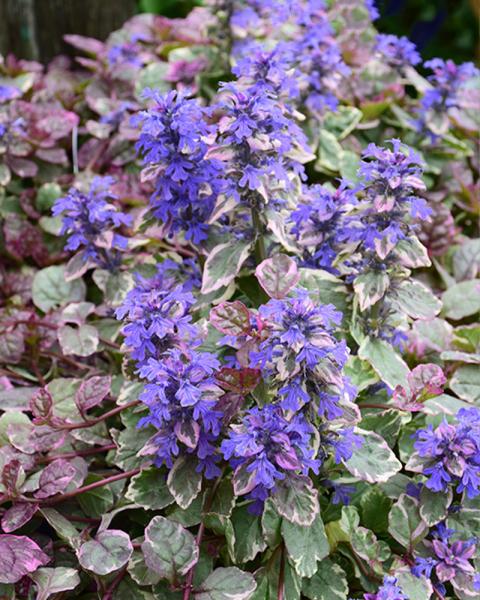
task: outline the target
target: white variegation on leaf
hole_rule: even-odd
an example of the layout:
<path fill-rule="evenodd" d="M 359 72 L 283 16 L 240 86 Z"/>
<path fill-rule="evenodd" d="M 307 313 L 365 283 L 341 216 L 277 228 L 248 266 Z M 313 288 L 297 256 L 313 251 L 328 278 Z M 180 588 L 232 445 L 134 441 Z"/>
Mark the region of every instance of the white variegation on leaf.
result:
<path fill-rule="evenodd" d="M 190 457 L 180 457 L 175 462 L 172 468 L 169 472 L 167 480 L 167 485 L 170 492 L 180 507 L 186 510 L 201 491 L 202 475 L 196 472 L 196 462 L 194 458 Z"/>
<path fill-rule="evenodd" d="M 430 528 L 444 520 L 447 516 L 449 507 L 453 498 L 452 490 L 449 488 L 446 493 L 442 492 L 441 493 L 435 492 L 424 486 L 422 486 L 420 497 L 420 502 L 419 509 L 421 517 Z"/>
<path fill-rule="evenodd" d="M 278 254 L 265 260 L 257 266 L 255 273 L 260 284 L 266 293 L 272 298 L 279 299 L 284 298 L 293 287 L 298 283 L 300 276 L 295 260 L 284 254 Z"/>
<path fill-rule="evenodd" d="M 77 551 L 77 555 L 80 565 L 85 569 L 99 575 L 106 575 L 118 570 L 128 562 L 133 551 L 133 547 L 128 534 L 120 530 L 103 530 L 97 534 L 94 539 L 83 543 Z"/>
<path fill-rule="evenodd" d="M 179 575 L 185 575 L 194 564 L 198 563 L 199 549 L 192 534 L 179 524 L 160 516 L 155 516 L 145 530 L 145 540 L 141 546 L 146 565 L 163 578 L 173 582 Z"/>
<path fill-rule="evenodd" d="M 395 252 L 401 264 L 408 268 L 418 268 L 431 266 L 431 262 L 427 250 L 419 240 L 415 237 L 410 237 L 399 241 L 395 248 Z"/>
<path fill-rule="evenodd" d="M 429 528 L 420 515 L 419 504 L 417 500 L 411 497 L 406 494 L 402 494 L 390 510 L 388 522 L 388 530 L 391 536 L 399 543 L 410 551 L 412 551 L 416 544 L 420 541 L 427 535 Z"/>
<path fill-rule="evenodd" d="M 354 450 L 352 457 L 348 460 L 344 461 L 344 465 L 351 474 L 360 479 L 372 483 L 380 483 L 385 482 L 401 470 L 402 465 L 384 439 L 377 433 L 359 429 L 355 431 L 362 437 L 362 445 Z"/>
<path fill-rule="evenodd" d="M 204 294 L 215 291 L 227 286 L 233 280 L 240 270 L 243 264 L 250 254 L 251 246 L 251 242 L 247 242 L 238 240 L 234 240 L 229 242 L 218 245 L 211 251 L 205 263 L 204 268 L 201 292 Z"/>
<path fill-rule="evenodd" d="M 318 494 L 309 478 L 305 476 L 293 475 L 288 475 L 285 479 L 278 482 L 274 493 L 272 496 L 273 503 L 279 514 L 286 518 L 290 522 L 305 526 L 311 525 L 319 511 L 319 507 Z"/>
<path fill-rule="evenodd" d="M 195 591 L 195 600 L 249 600 L 252 596 L 257 586 L 254 577 L 249 573 L 242 571 L 235 567 L 230 567 L 226 568 L 217 568 L 205 579 Z"/>
<path fill-rule="evenodd" d="M 388 274 L 383 271 L 370 271 L 356 277 L 353 283 L 354 290 L 358 297 L 360 310 L 363 311 L 377 303 L 385 294 L 389 286 L 390 282 Z"/>
<path fill-rule="evenodd" d="M 330 549 L 323 522 L 320 514 L 317 514 L 313 522 L 310 526 L 303 526 L 292 523 L 287 520 L 283 520 L 281 528 L 282 534 L 288 554 L 290 560 L 298 574 L 302 577 L 312 577 L 317 570 L 317 563 L 329 555 Z"/>
<path fill-rule="evenodd" d="M 423 284 L 417 281 L 406 280 L 400 283 L 393 291 L 389 297 L 393 304 L 397 309 L 411 317 L 417 319 L 432 319 L 439 313 L 442 307 L 441 301 Z"/>
<path fill-rule="evenodd" d="M 378 338 L 365 338 L 358 351 L 358 356 L 362 359 L 367 361 L 382 380 L 393 390 L 398 385 L 407 388 L 409 368 L 401 357 L 390 344 L 383 340 Z"/>

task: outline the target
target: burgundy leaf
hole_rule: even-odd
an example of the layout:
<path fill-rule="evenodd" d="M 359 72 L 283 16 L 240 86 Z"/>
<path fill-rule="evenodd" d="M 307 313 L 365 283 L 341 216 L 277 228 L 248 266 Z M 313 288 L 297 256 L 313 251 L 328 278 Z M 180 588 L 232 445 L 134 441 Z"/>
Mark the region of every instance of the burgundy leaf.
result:
<path fill-rule="evenodd" d="M 49 391 L 45 388 L 40 388 L 30 400 L 29 406 L 34 418 L 34 422 L 37 424 L 41 424 L 47 422 L 52 413 L 53 399 Z"/>
<path fill-rule="evenodd" d="M 67 461 L 63 459 L 57 459 L 48 465 L 41 473 L 39 483 L 40 489 L 34 494 L 38 498 L 46 498 L 64 491 L 73 479 L 76 473 L 76 469 Z"/>
<path fill-rule="evenodd" d="M 23 483 L 24 477 L 24 473 L 23 469 L 19 460 L 14 459 L 6 464 L 3 468 L 2 473 L 2 482 L 7 492 L 8 496 L 12 497 L 18 494 L 18 487 Z"/>
<path fill-rule="evenodd" d="M 40 505 L 28 502 L 20 502 L 15 504 L 6 511 L 2 518 L 1 523 L 2 528 L 5 533 L 9 533 L 18 529 L 31 520 Z"/>
<path fill-rule="evenodd" d="M 213 308 L 210 313 L 210 323 L 219 331 L 228 335 L 238 336 L 249 332 L 250 328 L 250 313 L 246 306 L 240 301 L 224 302 Z"/>
<path fill-rule="evenodd" d="M 226 390 L 235 392 L 239 394 L 245 395 L 252 391 L 259 383 L 261 373 L 259 369 L 247 368 L 238 369 L 232 368 L 224 367 L 216 374 L 217 381 L 222 388 Z"/>
<path fill-rule="evenodd" d="M 75 395 L 75 402 L 81 412 L 85 412 L 91 408 L 101 403 L 110 392 L 111 384 L 111 376 L 94 376 L 82 382 Z"/>
<path fill-rule="evenodd" d="M 35 571 L 40 566 L 45 565 L 49 562 L 49 558 L 34 541 L 25 536 L 18 536 L 5 534 L 0 536 L 0 583 L 10 584 L 18 582 L 24 576 Z"/>
<path fill-rule="evenodd" d="M 278 254 L 265 260 L 257 266 L 255 273 L 260 284 L 265 291 L 270 297 L 278 299 L 284 298 L 288 293 L 298 282 L 300 278 L 296 262 L 288 256 L 283 254 Z"/>

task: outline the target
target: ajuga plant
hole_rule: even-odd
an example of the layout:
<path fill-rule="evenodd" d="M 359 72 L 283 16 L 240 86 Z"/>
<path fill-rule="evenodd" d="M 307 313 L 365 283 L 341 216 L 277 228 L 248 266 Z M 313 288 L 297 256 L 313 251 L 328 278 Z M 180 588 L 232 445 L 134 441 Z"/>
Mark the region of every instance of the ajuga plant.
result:
<path fill-rule="evenodd" d="M 21 600 L 125 600 L 474 600 L 480 597 L 480 382 L 480 308 L 478 168 L 479 80 L 477 67 L 438 58 L 425 63 L 412 41 L 376 31 L 377 8 L 371 0 L 209 0 L 181 20 L 138 14 L 104 42 L 72 34 L 65 40 L 83 53 L 74 62 L 62 56 L 45 66 L 7 56 L 0 65 L 0 597 Z"/>

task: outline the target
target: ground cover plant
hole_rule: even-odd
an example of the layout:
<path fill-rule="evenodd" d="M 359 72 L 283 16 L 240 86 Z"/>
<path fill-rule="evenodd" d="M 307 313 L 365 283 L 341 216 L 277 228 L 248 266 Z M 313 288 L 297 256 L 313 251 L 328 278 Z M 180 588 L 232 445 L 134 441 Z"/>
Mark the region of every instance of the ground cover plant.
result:
<path fill-rule="evenodd" d="M 5 599 L 202 600 L 464 600 L 480 598 L 480 267 L 478 156 L 479 74 L 474 65 L 436 59 L 424 62 L 411 41 L 376 31 L 373 1 L 221 0 L 194 9 L 184 20 L 139 14 L 103 42 L 74 35 L 66 37 L 80 54 L 74 63 L 60 56 L 46 67 L 7 55 L 0 63 L 0 410 L 0 597 Z"/>

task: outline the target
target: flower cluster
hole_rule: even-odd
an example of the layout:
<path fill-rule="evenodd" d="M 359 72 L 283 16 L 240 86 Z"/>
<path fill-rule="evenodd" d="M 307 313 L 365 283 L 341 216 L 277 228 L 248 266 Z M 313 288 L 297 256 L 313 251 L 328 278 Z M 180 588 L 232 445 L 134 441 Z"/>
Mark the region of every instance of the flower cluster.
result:
<path fill-rule="evenodd" d="M 420 458 L 421 472 L 427 477 L 426 486 L 434 492 L 446 492 L 451 483 L 459 493 L 465 491 L 468 498 L 474 498 L 480 494 L 480 410 L 476 408 L 458 410 L 455 424 L 449 424 L 445 421 L 436 428 L 430 425 L 425 429 L 421 429 L 416 432 L 415 448 Z"/>
<path fill-rule="evenodd" d="M 303 174 L 303 169 L 299 161 L 295 159 L 294 153 L 299 150 L 310 153 L 305 135 L 289 114 L 286 108 L 272 95 L 261 90 L 245 92 L 241 90 L 236 82 L 223 85 L 219 106 L 222 112 L 218 127 L 217 145 L 229 152 L 231 156 L 226 167 L 226 194 L 249 206 L 275 199 L 276 195 L 281 196 L 281 189 L 290 189 L 292 173 Z"/>
<path fill-rule="evenodd" d="M 425 62 L 425 66 L 434 72 L 428 78 L 433 87 L 425 92 L 418 110 L 418 119 L 415 124 L 419 132 L 428 132 L 433 140 L 448 129 L 448 110 L 459 107 L 460 93 L 461 89 L 467 81 L 479 75 L 480 71 L 470 62 L 457 65 L 451 60 L 445 61 L 439 58 L 435 58 L 429 61 Z"/>
<path fill-rule="evenodd" d="M 155 103 L 150 109 L 141 113 L 139 118 L 142 125 L 142 130 L 137 146 L 147 166 L 144 170 L 144 178 L 155 180 L 155 192 L 151 199 L 153 214 L 165 224 L 166 231 L 171 235 L 184 231 L 187 239 L 197 244 L 205 239 L 208 227 L 207 223 L 222 187 L 222 163 L 216 159 L 207 157 L 209 146 L 206 139 L 215 132 L 207 122 L 207 110 L 194 100 L 176 92 L 171 92 L 163 96 L 156 92 L 149 92 L 148 96 Z"/>
<path fill-rule="evenodd" d="M 174 279 L 168 276 L 168 271 L 160 264 L 156 276 L 148 279 L 137 275 L 136 285 L 127 295 L 121 307 L 117 308 L 116 315 L 118 319 L 127 321 L 123 328 L 125 343 L 129 349 L 132 357 L 139 365 L 147 364 L 150 358 L 159 359 L 172 348 L 184 348 L 190 346 L 192 341 L 198 336 L 197 330 L 191 323 L 191 316 L 187 313 L 195 301 L 191 292 L 185 291 L 183 285 L 175 285 Z"/>
<path fill-rule="evenodd" d="M 105 269 L 114 270 L 118 268 L 121 262 L 121 251 L 126 250 L 128 239 L 116 231 L 123 226 L 129 226 L 131 222 L 130 216 L 118 211 L 113 202 L 116 198 L 111 191 L 114 180 L 110 177 L 95 177 L 86 193 L 71 187 L 67 195 L 57 200 L 53 208 L 53 216 L 63 216 L 61 234 L 68 234 L 68 241 L 64 248 L 75 251 L 81 248 L 81 255 L 84 262 L 91 262 Z"/>
<path fill-rule="evenodd" d="M 251 353 L 251 366 L 260 368 L 271 376 L 279 386 L 280 405 L 286 410 L 298 411 L 305 403 L 312 402 L 320 416 L 329 419 L 333 419 L 342 415 L 341 401 L 354 396 L 354 392 L 349 382 L 341 373 L 348 356 L 348 349 L 344 340 L 338 341 L 333 334 L 333 328 L 340 323 L 342 316 L 332 305 L 316 305 L 305 290 L 299 288 L 292 297 L 279 300 L 273 299 L 259 308 L 259 316 L 269 336 L 258 344 L 258 350 Z"/>
<path fill-rule="evenodd" d="M 236 493 L 240 495 L 247 494 L 257 502 L 251 508 L 258 511 L 270 493 L 274 490 L 277 481 L 285 479 L 287 473 L 299 473 L 308 474 L 311 469 L 317 474 L 321 462 L 315 458 L 312 442 L 313 428 L 302 415 L 296 415 L 288 420 L 278 406 L 268 405 L 262 408 L 251 408 L 240 424 L 231 426 L 229 438 L 222 442 L 221 449 L 225 457 L 235 470 Z"/>
<path fill-rule="evenodd" d="M 351 219 L 348 215 L 351 210 L 357 203 L 355 190 L 344 180 L 336 190 L 320 185 L 304 186 L 304 193 L 295 210 L 291 212 L 290 219 L 294 224 L 291 230 L 301 247 L 304 248 L 303 263 L 307 267 L 323 269 L 337 275 L 339 270 L 335 268 L 334 263 L 345 244 L 349 242 L 351 234 L 356 232 L 350 223 Z"/>
<path fill-rule="evenodd" d="M 418 577 L 424 576 L 432 581 L 434 588 L 442 595 L 446 594 L 445 583 L 451 582 L 455 588 L 465 589 L 466 580 L 470 580 L 471 585 L 467 585 L 472 589 L 476 589 L 475 569 L 470 560 L 476 555 L 476 539 L 470 539 L 465 541 L 459 540 L 451 541 L 456 532 L 446 527 L 442 522 L 433 532 L 431 540 L 425 541 L 425 545 L 430 555 L 417 557 L 411 572 Z"/>
<path fill-rule="evenodd" d="M 408 600 L 408 596 L 403 592 L 401 588 L 398 584 L 397 578 L 390 576 L 385 576 L 383 582 L 381 586 L 376 593 L 368 593 L 364 594 L 364 600 Z"/>
<path fill-rule="evenodd" d="M 139 426 L 152 425 L 158 430 L 149 443 L 149 452 L 156 455 L 155 463 L 160 467 L 164 462 L 170 469 L 174 460 L 180 453 L 180 442 L 187 453 L 195 453 L 198 459 L 197 471 L 204 471 L 207 478 L 217 477 L 220 472 L 216 464 L 220 459 L 214 443 L 220 432 L 222 413 L 216 409 L 217 402 L 223 392 L 216 384 L 214 373 L 220 366 L 215 356 L 209 353 L 192 350 L 183 352 L 178 349 L 168 350 L 160 360 L 150 358 L 139 370 L 140 375 L 148 381 L 140 398 L 150 410 L 149 415 L 140 420 Z"/>
<path fill-rule="evenodd" d="M 376 49 L 380 56 L 387 61 L 390 66 L 399 69 L 409 65 L 417 65 L 422 61 L 414 43 L 409 40 L 405 36 L 399 37 L 389 34 L 379 34 L 377 37 Z"/>

